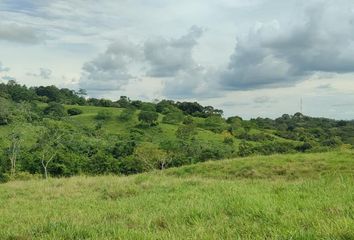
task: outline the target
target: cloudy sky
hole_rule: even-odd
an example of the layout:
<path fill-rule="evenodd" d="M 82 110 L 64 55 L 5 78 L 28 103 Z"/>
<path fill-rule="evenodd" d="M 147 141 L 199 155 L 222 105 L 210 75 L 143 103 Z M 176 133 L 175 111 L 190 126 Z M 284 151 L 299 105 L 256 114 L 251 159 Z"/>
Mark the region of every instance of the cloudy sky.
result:
<path fill-rule="evenodd" d="M 303 114 L 341 119 L 354 119 L 354 2 L 350 0 L 198 0 L 101 0 L 0 0 L 0 81 L 5 82 L 12 79 L 29 86 L 38 85 L 54 85 L 75 89 L 82 88 L 87 89 L 90 96 L 118 99 L 120 95 L 126 95 L 133 99 L 151 100 L 155 99 L 194 100 L 223 109 L 226 116 L 237 115 L 247 118 L 260 116 L 273 118 L 285 113 L 291 114 L 300 111 L 300 99 L 303 98 Z"/>

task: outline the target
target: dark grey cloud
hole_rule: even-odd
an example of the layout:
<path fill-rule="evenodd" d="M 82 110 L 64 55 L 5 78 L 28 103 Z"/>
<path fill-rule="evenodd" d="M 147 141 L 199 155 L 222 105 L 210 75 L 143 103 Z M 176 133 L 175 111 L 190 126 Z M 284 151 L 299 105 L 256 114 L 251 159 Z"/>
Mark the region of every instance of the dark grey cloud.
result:
<path fill-rule="evenodd" d="M 350 6 L 349 1 L 340 1 L 340 3 L 329 1 L 318 1 L 315 5 L 307 6 L 304 19 L 298 19 L 297 24 L 290 25 L 285 22 L 281 22 L 275 21 L 268 23 L 259 24 L 246 35 L 237 39 L 237 44 L 234 52 L 231 56 L 228 68 L 223 74 L 221 81 L 223 87 L 231 90 L 264 88 L 273 87 L 288 86 L 302 80 L 316 72 L 337 73 L 345 73 L 354 72 L 354 13 Z"/>
<path fill-rule="evenodd" d="M 19 43 L 30 44 L 37 44 L 43 41 L 43 36 L 37 31 L 33 28 L 28 26 L 23 26 L 16 24 L 13 23 L 9 24 L 0 23 L 0 40 L 4 40 L 6 41 Z"/>
<path fill-rule="evenodd" d="M 117 41 L 108 46 L 107 50 L 101 54 L 91 61 L 85 63 L 82 68 L 82 75 L 80 81 L 80 87 L 84 88 L 88 90 L 102 91 L 107 90 L 118 90 L 128 83 L 130 79 L 137 78 L 130 73 L 130 67 L 136 63 L 141 57 L 140 49 L 137 45 L 124 41 Z"/>
<path fill-rule="evenodd" d="M 147 74 L 153 77 L 173 77 L 177 75 L 179 71 L 183 71 L 195 68 L 195 63 L 192 56 L 192 50 L 197 44 L 197 40 L 201 37 L 203 33 L 203 29 L 193 26 L 187 34 L 177 39 L 172 39 L 168 40 L 163 38 L 159 38 L 151 39 L 145 42 L 144 47 L 144 53 L 146 60 L 150 65 L 150 69 Z"/>

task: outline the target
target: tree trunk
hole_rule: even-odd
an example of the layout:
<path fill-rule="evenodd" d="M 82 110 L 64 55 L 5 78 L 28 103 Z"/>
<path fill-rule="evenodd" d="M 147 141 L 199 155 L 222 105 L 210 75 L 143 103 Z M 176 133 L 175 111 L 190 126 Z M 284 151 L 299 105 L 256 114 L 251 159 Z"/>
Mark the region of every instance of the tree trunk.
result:
<path fill-rule="evenodd" d="M 47 167 L 45 165 L 44 167 L 45 179 L 48 179 Z"/>

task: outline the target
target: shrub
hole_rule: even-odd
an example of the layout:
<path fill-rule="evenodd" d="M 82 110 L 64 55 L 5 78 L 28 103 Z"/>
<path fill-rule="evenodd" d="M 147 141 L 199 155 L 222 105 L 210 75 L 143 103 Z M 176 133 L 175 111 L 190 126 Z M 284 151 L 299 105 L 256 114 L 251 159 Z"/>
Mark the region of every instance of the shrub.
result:
<path fill-rule="evenodd" d="M 112 115 L 113 115 L 112 112 L 111 112 L 107 110 L 102 110 L 98 112 L 95 118 L 97 120 L 105 120 L 103 121 L 111 119 Z"/>
<path fill-rule="evenodd" d="M 249 141 L 262 142 L 260 141 L 274 140 L 274 137 L 267 134 L 261 133 L 251 134 L 246 132 L 242 132 L 238 137 L 238 138 Z"/>
<path fill-rule="evenodd" d="M 129 121 L 133 118 L 135 111 L 135 109 L 133 108 L 126 108 L 126 110 L 125 108 L 119 116 L 118 119 L 122 121 Z"/>
<path fill-rule="evenodd" d="M 177 124 L 183 121 L 184 117 L 184 114 L 181 112 L 171 112 L 167 114 L 166 114 L 162 121 L 165 123 L 172 124 Z"/>
<path fill-rule="evenodd" d="M 89 172 L 93 174 L 100 174 L 115 173 L 119 173 L 120 171 L 120 162 L 111 155 L 106 153 L 105 151 L 100 151 L 91 157 L 91 158 L 89 162 Z"/>
<path fill-rule="evenodd" d="M 192 139 L 196 134 L 197 136 L 197 131 L 194 125 L 181 125 L 176 131 L 176 137 L 179 139 L 184 140 L 188 140 Z"/>
<path fill-rule="evenodd" d="M 190 125 L 194 123 L 193 117 L 189 116 L 186 116 L 183 121 L 183 124 L 188 125 Z"/>
<path fill-rule="evenodd" d="M 158 113 L 157 112 L 149 111 L 141 111 L 139 114 L 138 119 L 143 123 L 147 124 L 148 126 L 157 125 L 158 115 Z"/>
<path fill-rule="evenodd" d="M 322 142 L 323 145 L 325 146 L 332 147 L 336 147 L 341 145 L 342 143 L 341 139 L 338 137 L 331 137 L 327 139 Z"/>
<path fill-rule="evenodd" d="M 204 129 L 212 131 L 216 133 L 221 133 L 222 131 L 227 129 L 227 126 L 225 120 L 221 117 L 217 115 L 211 115 L 204 120 L 204 123 L 200 124 L 199 126 Z"/>
<path fill-rule="evenodd" d="M 67 110 L 67 113 L 71 116 L 79 115 L 82 114 L 82 110 L 81 110 L 77 108 L 71 108 Z"/>
<path fill-rule="evenodd" d="M 64 106 L 58 103 L 54 102 L 50 102 L 47 107 L 43 110 L 43 113 L 49 117 L 57 119 L 67 116 L 67 112 L 65 110 Z"/>
<path fill-rule="evenodd" d="M 223 143 L 230 145 L 233 145 L 234 141 L 234 138 L 231 136 L 228 136 L 224 137 Z"/>
<path fill-rule="evenodd" d="M 254 153 L 254 149 L 252 145 L 249 143 L 245 141 L 242 141 L 239 146 L 239 148 L 238 155 L 244 157 L 244 156 L 248 156 Z"/>

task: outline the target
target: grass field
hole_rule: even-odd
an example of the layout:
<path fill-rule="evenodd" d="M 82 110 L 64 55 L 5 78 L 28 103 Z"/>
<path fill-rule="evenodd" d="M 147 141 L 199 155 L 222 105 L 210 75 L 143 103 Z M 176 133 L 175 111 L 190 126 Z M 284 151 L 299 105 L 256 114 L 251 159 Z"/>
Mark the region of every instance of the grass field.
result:
<path fill-rule="evenodd" d="M 77 177 L 62 179 L 39 180 L 10 182 L 0 185 L 0 239 L 354 239 L 354 152 L 347 150 L 333 152 L 310 154 L 276 155 L 265 157 L 254 157 L 210 162 L 161 171 L 125 177 L 112 176 L 92 177 Z"/>

